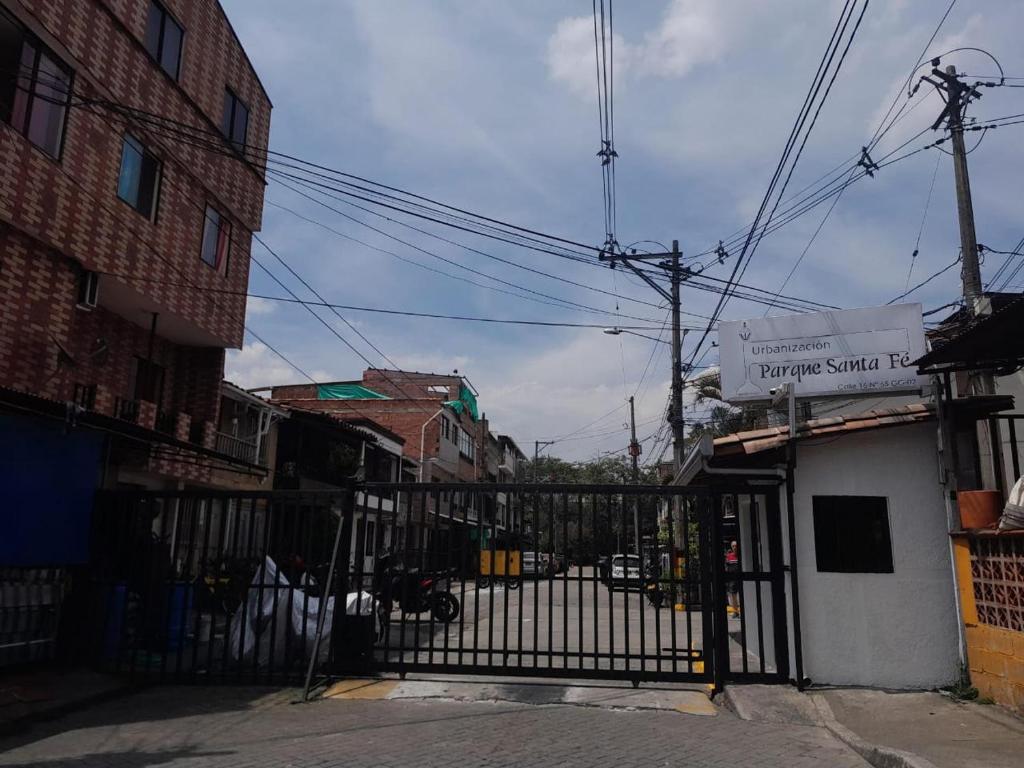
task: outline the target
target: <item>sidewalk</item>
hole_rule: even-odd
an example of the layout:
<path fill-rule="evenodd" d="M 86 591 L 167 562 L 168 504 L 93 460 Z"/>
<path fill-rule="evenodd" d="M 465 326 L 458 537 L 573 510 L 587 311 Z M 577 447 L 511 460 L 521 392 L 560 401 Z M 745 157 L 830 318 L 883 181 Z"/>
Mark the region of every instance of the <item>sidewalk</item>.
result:
<path fill-rule="evenodd" d="M 86 670 L 64 671 L 42 670 L 0 673 L 0 737 L 8 735 L 24 727 L 28 723 L 55 718 L 74 710 L 95 703 L 105 701 L 131 690 L 131 686 L 122 678 Z"/>
<path fill-rule="evenodd" d="M 294 768 L 382 768 L 450 768 L 457 765 L 520 768 L 614 766 L 618 768 L 813 768 L 866 768 L 867 763 L 824 728 L 812 726 L 744 722 L 726 710 L 689 715 L 667 705 L 681 702 L 684 691 L 665 688 L 654 701 L 627 687 L 588 687 L 585 695 L 566 692 L 583 686 L 489 683 L 490 691 L 471 694 L 464 681 L 424 681 L 418 686 L 389 681 L 402 698 L 388 697 L 379 681 L 351 681 L 335 689 L 335 697 L 297 704 L 301 691 L 229 687 L 156 687 L 42 724 L 14 739 L 0 739 L 0 766 L 43 768 L 146 768 L 157 765 L 168 768 L 277 768 L 285 764 Z M 368 698 L 341 695 L 361 690 Z M 688 696 L 705 696 L 702 691 L 689 691 Z"/>
<path fill-rule="evenodd" d="M 1024 721 L 997 707 L 956 701 L 938 692 L 889 692 L 865 689 L 822 689 L 800 694 L 794 688 L 777 686 L 734 686 L 725 690 L 729 706 L 743 719 L 755 722 L 821 725 L 855 750 L 871 764 L 885 768 L 1020 768 L 1024 763 Z"/>

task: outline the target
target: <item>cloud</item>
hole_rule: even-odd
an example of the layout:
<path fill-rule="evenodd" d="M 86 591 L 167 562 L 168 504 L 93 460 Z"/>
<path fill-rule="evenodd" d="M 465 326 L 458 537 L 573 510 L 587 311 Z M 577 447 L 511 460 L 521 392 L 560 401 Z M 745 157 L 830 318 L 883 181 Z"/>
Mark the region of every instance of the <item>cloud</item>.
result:
<path fill-rule="evenodd" d="M 246 312 L 247 316 L 255 316 L 271 314 L 275 311 L 276 307 L 274 301 L 256 297 L 251 297 L 247 299 Z"/>
<path fill-rule="evenodd" d="M 724 22 L 721 4 L 712 0 L 674 0 L 668 7 L 657 27 L 644 35 L 640 42 L 633 44 L 616 32 L 610 49 L 617 83 L 628 82 L 631 76 L 644 77 L 681 78 L 701 64 L 717 60 L 726 51 L 729 28 Z M 571 17 L 560 20 L 548 41 L 547 59 L 549 78 L 566 85 L 579 98 L 594 99 L 596 95 L 596 72 L 594 26 L 593 17 Z"/>
<path fill-rule="evenodd" d="M 228 350 L 225 365 L 225 379 L 243 388 L 252 388 L 305 380 L 295 369 L 285 362 L 263 343 L 254 342 L 243 346 L 242 350 Z M 314 369 L 310 374 L 318 381 L 330 380 L 329 374 L 320 369 Z"/>

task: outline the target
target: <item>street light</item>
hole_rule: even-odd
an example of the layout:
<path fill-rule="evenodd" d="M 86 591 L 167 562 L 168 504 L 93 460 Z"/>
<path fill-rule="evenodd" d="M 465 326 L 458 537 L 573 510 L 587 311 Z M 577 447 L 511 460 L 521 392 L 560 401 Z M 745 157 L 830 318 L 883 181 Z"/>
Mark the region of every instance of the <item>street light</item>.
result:
<path fill-rule="evenodd" d="M 665 344 L 670 344 L 669 340 L 666 340 L 643 334 L 630 330 L 617 327 L 604 328 L 602 333 L 615 336 L 625 333 Z"/>

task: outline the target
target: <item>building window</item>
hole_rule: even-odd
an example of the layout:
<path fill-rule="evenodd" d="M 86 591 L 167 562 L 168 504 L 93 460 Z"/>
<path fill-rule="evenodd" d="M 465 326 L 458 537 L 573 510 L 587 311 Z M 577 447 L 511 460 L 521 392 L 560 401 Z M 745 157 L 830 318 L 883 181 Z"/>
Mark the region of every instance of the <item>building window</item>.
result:
<path fill-rule="evenodd" d="M 471 435 L 467 432 L 456 426 L 459 453 L 471 459 L 475 458 L 475 443 Z"/>
<path fill-rule="evenodd" d="M 226 89 L 224 100 L 224 110 L 222 118 L 222 132 L 240 151 L 246 145 L 249 110 L 244 104 L 230 89 Z"/>
<path fill-rule="evenodd" d="M 160 178 L 161 167 L 159 160 L 134 137 L 128 135 L 124 138 L 118 186 L 118 196 L 147 218 L 152 219 L 155 214 Z"/>
<path fill-rule="evenodd" d="M 230 223 L 225 216 L 211 206 L 207 206 L 204 219 L 201 254 L 202 261 L 220 272 L 223 265 L 226 272 L 226 263 L 228 255 L 231 229 Z"/>
<path fill-rule="evenodd" d="M 817 571 L 822 572 L 859 573 L 892 573 L 894 568 L 886 497 L 856 496 L 814 496 L 812 500 Z"/>
<path fill-rule="evenodd" d="M 145 38 L 145 45 L 150 54 L 166 73 L 176 80 L 179 79 L 181 54 L 184 32 L 182 28 L 160 3 L 153 0 L 150 5 Z"/>
<path fill-rule="evenodd" d="M 35 145 L 55 159 L 60 157 L 65 129 L 66 116 L 71 94 L 72 73 L 70 69 L 0 7 L 0 117 Z"/>

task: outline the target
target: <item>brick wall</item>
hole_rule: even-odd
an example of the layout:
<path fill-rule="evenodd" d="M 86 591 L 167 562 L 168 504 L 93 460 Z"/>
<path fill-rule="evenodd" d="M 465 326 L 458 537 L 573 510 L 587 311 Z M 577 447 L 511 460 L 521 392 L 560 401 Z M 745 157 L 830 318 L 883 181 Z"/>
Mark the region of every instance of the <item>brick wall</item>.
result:
<path fill-rule="evenodd" d="M 0 381 L 2 385 L 60 400 L 72 399 L 75 383 L 98 385 L 97 411 L 112 414 L 113 398 L 132 398 L 129 389 L 134 360 L 149 356 L 149 330 L 103 308 L 85 310 L 76 306 L 78 268 L 74 262 L 46 249 L 12 229 L 0 223 L 0 253 L 3 257 L 0 272 L 0 296 L 9 298 L 0 305 Z M 216 417 L 225 350 L 218 348 L 190 347 L 174 344 L 157 335 L 153 345 L 153 362 L 165 368 L 164 401 L 158 405 L 164 410 L 187 413 L 195 420 L 211 420 Z"/>
<path fill-rule="evenodd" d="M 1019 630 L 1019 620 L 1016 615 L 1024 612 L 1021 598 L 1024 593 L 1024 535 L 1017 534 L 989 535 L 956 534 L 954 548 L 959 594 L 965 630 L 971 682 L 978 690 L 980 695 L 1024 714 L 1024 631 Z"/>
<path fill-rule="evenodd" d="M 167 313 L 179 316 L 210 336 L 210 343 L 238 347 L 242 341 L 245 296 L 217 295 L 188 286 L 246 292 L 251 230 L 260 227 L 263 189 L 261 175 L 237 159 L 189 146 L 135 122 L 127 127 L 105 110 L 70 109 L 61 159 L 56 162 L 8 127 L 0 131 L 0 220 L 92 270 L 133 276 L 145 279 L 103 278 L 124 281 Z M 74 70 L 74 97 L 108 99 L 212 131 L 220 122 L 225 85 L 236 91 L 250 105 L 249 144 L 266 145 L 271 107 L 215 0 L 170 0 L 165 3 L 186 27 L 180 83 L 175 83 L 149 56 L 142 44 L 149 0 L 0 0 Z M 123 135 L 128 129 L 162 160 L 162 178 L 156 221 L 149 221 L 116 196 Z M 232 219 L 232 244 L 228 267 L 219 273 L 198 258 L 206 202 L 214 204 Z"/>

